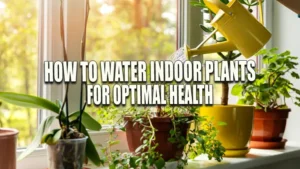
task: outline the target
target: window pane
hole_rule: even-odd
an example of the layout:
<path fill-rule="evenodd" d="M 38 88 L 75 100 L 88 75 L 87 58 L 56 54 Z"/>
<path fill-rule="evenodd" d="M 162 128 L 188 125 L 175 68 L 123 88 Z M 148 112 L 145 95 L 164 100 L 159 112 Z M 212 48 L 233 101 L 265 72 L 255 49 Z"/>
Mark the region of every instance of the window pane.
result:
<path fill-rule="evenodd" d="M 152 60 L 163 60 L 168 58 L 176 49 L 176 29 L 177 7 L 177 0 L 95 0 L 91 0 L 90 3 L 91 8 L 90 13 L 87 31 L 87 60 L 93 60 L 97 61 L 104 60 L 143 60 L 147 61 Z M 111 116 L 111 114 L 100 113 L 99 109 L 94 107 L 89 107 L 87 112 L 93 112 L 94 117 L 98 118 L 103 123 L 112 123 L 112 121 L 107 121 L 105 115 Z"/>
<path fill-rule="evenodd" d="M 35 95 L 37 94 L 37 18 L 37 8 L 36 10 L 37 2 L 34 0 L 0 0 L 0 73 L 0 91 L 13 92 Z M 0 106 L 0 126 L 4 127 L 15 128 L 19 130 L 18 147 L 24 147 L 30 143 L 37 127 L 37 111 L 18 107 L 3 103 Z"/>

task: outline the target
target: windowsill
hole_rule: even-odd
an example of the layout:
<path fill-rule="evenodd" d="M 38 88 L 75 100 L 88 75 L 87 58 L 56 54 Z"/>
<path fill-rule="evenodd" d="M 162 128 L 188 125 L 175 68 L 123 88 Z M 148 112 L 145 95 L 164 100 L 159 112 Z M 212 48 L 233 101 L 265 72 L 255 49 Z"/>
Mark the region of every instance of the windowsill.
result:
<path fill-rule="evenodd" d="M 265 168 L 271 168 L 273 169 L 273 167 L 267 167 L 267 166 L 278 163 L 284 163 L 287 161 L 294 159 L 300 159 L 300 145 L 289 143 L 288 144 L 285 149 L 273 150 L 251 149 L 249 153 L 243 158 L 224 158 L 224 160 L 220 163 L 219 163 L 215 161 L 211 161 L 207 160 L 207 157 L 203 156 L 199 157 L 195 160 L 189 162 L 189 165 L 185 168 L 190 169 L 196 169 L 200 168 L 211 169 L 250 169 L 259 167 L 266 166 Z M 291 169 L 293 168 L 288 168 Z"/>
<path fill-rule="evenodd" d="M 300 162 L 300 143 L 287 142 L 287 145 L 285 149 L 275 150 L 269 150 L 251 149 L 249 153 L 245 158 L 226 158 L 220 163 L 216 161 L 212 160 L 208 160 L 207 156 L 201 156 L 196 158 L 196 160 L 190 160 L 189 165 L 184 168 L 189 169 L 257 169 L 261 169 L 260 167 L 264 166 L 265 168 L 280 169 L 298 169 Z M 47 164 L 47 150 L 42 148 L 37 150 L 28 157 L 23 160 L 18 162 L 18 166 L 17 169 L 42 169 L 46 168 Z M 90 134 L 96 145 L 97 144 L 103 144 L 107 140 L 103 139 L 108 137 L 108 132 L 91 132 Z M 120 150 L 123 152 L 129 150 L 126 144 L 126 137 L 123 132 L 118 132 L 118 139 L 122 143 L 114 148 Z M 176 169 L 176 161 L 171 163 L 167 163 L 167 169 Z M 283 167 L 277 164 L 285 165 L 287 162 L 291 167 Z M 108 169 L 108 167 L 100 167 L 97 169 Z M 276 168 L 273 167 L 276 166 Z"/>
<path fill-rule="evenodd" d="M 187 169 L 254 169 L 259 168 L 259 169 L 263 168 L 282 169 L 298 169 L 300 161 L 300 144 L 292 143 L 288 143 L 285 149 L 273 150 L 251 149 L 249 153 L 246 157 L 242 158 L 226 158 L 220 163 L 216 161 L 212 160 L 208 160 L 207 156 L 202 156 L 198 157 L 194 160 L 189 160 L 189 165 L 184 168 Z M 176 162 L 167 163 L 166 169 L 176 169 Z M 108 167 L 100 167 L 96 169 L 108 169 Z M 287 162 L 292 167 L 286 167 Z M 282 164 L 282 166 L 277 164 Z M 274 168 L 274 166 L 278 166 L 276 167 Z"/>

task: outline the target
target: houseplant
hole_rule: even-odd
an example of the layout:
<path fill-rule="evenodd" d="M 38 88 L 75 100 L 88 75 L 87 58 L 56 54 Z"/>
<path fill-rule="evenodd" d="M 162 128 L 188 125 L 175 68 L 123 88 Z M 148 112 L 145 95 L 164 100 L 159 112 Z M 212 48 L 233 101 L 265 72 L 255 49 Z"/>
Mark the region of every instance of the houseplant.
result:
<path fill-rule="evenodd" d="M 298 65 L 297 58 L 299 57 L 291 56 L 289 50 L 279 54 L 277 47 L 269 50 L 265 49 L 261 50 L 257 55 L 263 56 L 263 62 L 267 67 L 256 74 L 256 80 L 253 82 L 248 82 L 237 84 L 232 88 L 232 94 L 239 97 L 238 103 L 251 105 L 255 104 L 256 106 L 254 118 L 254 123 L 253 132 L 251 140 L 251 147 L 256 148 L 283 148 L 285 144 L 286 140 L 282 138 L 285 130 L 286 122 L 289 112 L 291 111 L 285 103 L 286 98 L 294 98 L 294 104 L 300 107 L 300 90 L 295 87 L 291 80 L 287 79 L 286 75 L 290 75 L 294 80 L 299 79 L 299 75 L 297 72 L 296 66 Z M 280 103 L 279 99 L 283 99 L 283 103 Z M 291 94 L 295 92 L 295 97 Z"/>
<path fill-rule="evenodd" d="M 221 105 L 214 105 L 210 107 L 206 106 L 200 108 L 200 116 L 214 117 L 215 122 L 220 121 L 226 122 L 228 124 L 225 126 L 218 127 L 219 133 L 218 138 L 222 143 L 226 149 L 225 156 L 243 156 L 249 152 L 248 144 L 250 140 L 252 129 L 254 107 L 245 105 L 228 105 L 229 86 L 229 82 L 222 82 L 222 90 Z M 211 22 L 215 16 L 215 12 L 218 10 L 213 11 L 208 8 L 205 0 L 195 0 L 190 3 L 196 7 L 200 7 L 203 14 L 209 16 L 205 20 L 204 24 L 200 25 L 202 30 L 207 33 L 211 33 L 215 31 L 215 28 L 210 25 Z M 238 51 L 230 51 L 228 52 L 220 52 L 216 53 L 221 57 L 222 60 L 230 62 L 238 58 L 242 54 Z M 259 1 L 253 1 L 239 0 L 239 2 L 246 6 L 249 12 L 253 12 L 252 11 L 251 7 L 259 5 Z M 214 43 L 220 43 L 226 41 L 226 38 L 215 34 L 213 37 Z M 227 4 L 232 3 L 228 0 L 220 0 L 222 3 Z"/>
<path fill-rule="evenodd" d="M 2 128 L 1 113 L 0 111 L 0 150 L 1 148 L 0 155 L 0 165 L 1 163 L 0 169 L 16 169 L 16 155 L 17 139 L 18 131 L 15 129 Z M 0 105 L 1 107 L 1 103 L 0 101 Z"/>
<path fill-rule="evenodd" d="M 40 124 L 36 135 L 32 143 L 28 146 L 26 151 L 19 156 L 19 159 L 24 158 L 32 152 L 42 143 L 48 144 L 48 148 L 49 168 L 52 169 L 80 169 L 86 156 L 90 161 L 99 166 L 102 162 L 91 139 L 88 134 L 87 129 L 99 131 L 101 129 L 101 125 L 85 112 L 86 103 L 83 96 L 84 86 L 83 82 L 81 82 L 81 93 L 79 106 L 80 106 L 79 110 L 73 113 L 69 112 L 69 100 L 68 96 L 69 90 L 69 83 L 66 83 L 65 96 L 63 102 L 57 101 L 53 102 L 40 97 L 15 93 L 4 92 L 0 92 L 0 100 L 19 106 L 48 110 L 54 113 L 50 116 L 49 116 Z M 63 49 L 64 61 L 68 62 L 68 58 L 66 50 L 66 41 L 64 36 L 63 5 L 63 1 L 61 1 L 60 12 L 60 17 L 61 37 L 63 45 Z M 81 58 L 84 59 L 86 33 L 86 29 L 89 10 L 89 1 L 87 0 L 86 1 L 85 27 L 81 43 Z M 49 131 L 50 127 L 55 120 L 57 120 L 60 128 Z"/>
<path fill-rule="evenodd" d="M 169 106 L 163 107 L 158 106 L 157 109 L 146 107 L 132 107 L 118 112 L 121 114 L 127 114 L 117 122 L 110 131 L 110 135 L 107 146 L 102 147 L 102 151 L 111 169 L 120 168 L 148 168 L 154 166 L 159 169 L 164 168 L 167 161 L 176 161 L 177 168 L 183 168 L 189 158 L 192 159 L 201 154 L 208 154 L 209 159 L 215 158 L 217 161 L 221 161 L 224 153 L 224 149 L 221 144 L 216 138 L 217 132 L 210 120 L 203 117 L 199 117 L 195 107 L 173 107 Z M 119 142 L 115 140 L 114 133 L 116 129 L 120 129 L 126 132 L 130 153 L 124 153 L 117 151 L 112 151 L 113 146 Z M 190 123 L 193 127 L 189 130 Z M 201 121 L 201 130 L 199 124 Z"/>

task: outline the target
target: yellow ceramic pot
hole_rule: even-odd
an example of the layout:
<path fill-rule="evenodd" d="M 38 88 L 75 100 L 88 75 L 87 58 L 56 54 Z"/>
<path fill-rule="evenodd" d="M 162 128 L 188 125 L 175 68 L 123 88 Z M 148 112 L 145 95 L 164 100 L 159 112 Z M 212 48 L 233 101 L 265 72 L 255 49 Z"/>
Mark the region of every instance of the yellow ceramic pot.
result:
<path fill-rule="evenodd" d="M 215 105 L 210 107 L 200 107 L 200 116 L 205 116 L 209 118 L 213 117 L 213 121 L 215 125 L 219 132 L 217 138 L 222 144 L 226 148 L 225 156 L 230 157 L 234 157 L 245 156 L 249 151 L 248 144 L 250 140 L 252 132 L 253 121 L 254 113 L 254 106 L 234 105 L 229 105 L 225 106 L 221 105 Z M 222 126 L 218 126 L 218 122 L 224 122 L 228 125 Z"/>

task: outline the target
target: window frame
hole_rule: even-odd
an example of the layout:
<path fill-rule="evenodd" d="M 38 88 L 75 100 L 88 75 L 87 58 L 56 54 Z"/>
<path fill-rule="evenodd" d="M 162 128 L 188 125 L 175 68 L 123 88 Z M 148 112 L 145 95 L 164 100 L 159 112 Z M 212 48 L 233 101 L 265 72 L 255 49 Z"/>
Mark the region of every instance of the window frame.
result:
<path fill-rule="evenodd" d="M 38 64 L 39 68 L 38 77 L 38 95 L 51 100 L 61 99 L 62 101 L 65 86 L 53 84 L 49 85 L 44 84 L 43 69 L 44 61 L 49 60 L 57 61 L 58 60 L 63 60 L 62 47 L 59 31 L 59 11 L 60 1 L 38 0 L 38 51 L 39 59 Z M 199 8 L 194 8 L 190 6 L 189 1 L 185 0 L 176 0 L 178 12 L 177 19 L 177 48 L 181 48 L 185 43 L 192 47 L 197 46 L 203 39 L 203 32 L 198 26 L 202 21 L 202 14 Z M 80 55 L 78 43 L 80 43 L 81 35 L 82 28 L 80 28 L 75 31 L 68 31 L 70 27 L 74 24 L 83 26 L 83 21 L 84 5 L 85 5 L 82 0 L 72 0 L 72 4 L 70 0 L 65 2 L 65 25 L 67 45 L 67 50 L 70 60 L 79 61 L 80 59 Z M 17 162 L 17 169 L 34 169 L 47 168 L 47 156 L 46 145 L 36 150 L 26 158 Z M 273 9 L 273 1 L 265 1 L 264 6 L 265 16 L 264 14 L 265 25 L 272 33 Z M 108 133 L 104 131 L 97 132 L 93 131 L 90 134 L 95 144 L 103 144 L 108 135 Z M 127 150 L 126 138 L 123 132 L 119 132 L 118 134 L 121 141 L 117 148 L 123 151 Z M 48 116 L 51 115 L 51 112 L 45 111 L 40 111 L 38 118 L 39 123 Z M 79 89 L 80 83 L 70 87 L 70 91 Z M 264 67 L 261 61 L 261 57 L 258 60 L 258 68 Z M 80 98 L 73 94 L 77 92 L 70 92 L 70 98 L 78 98 Z M 269 48 L 273 46 L 272 40 L 265 46 Z M 77 110 L 76 105 L 71 105 L 70 110 Z M 17 155 L 18 155 L 25 150 L 17 150 Z M 195 59 L 202 61 L 202 56 L 200 56 Z M 58 124 L 53 124 L 53 128 L 58 127 Z M 70 100 L 70 102 L 79 102 L 78 100 Z M 77 17 L 77 19 L 70 20 L 73 17 Z"/>

